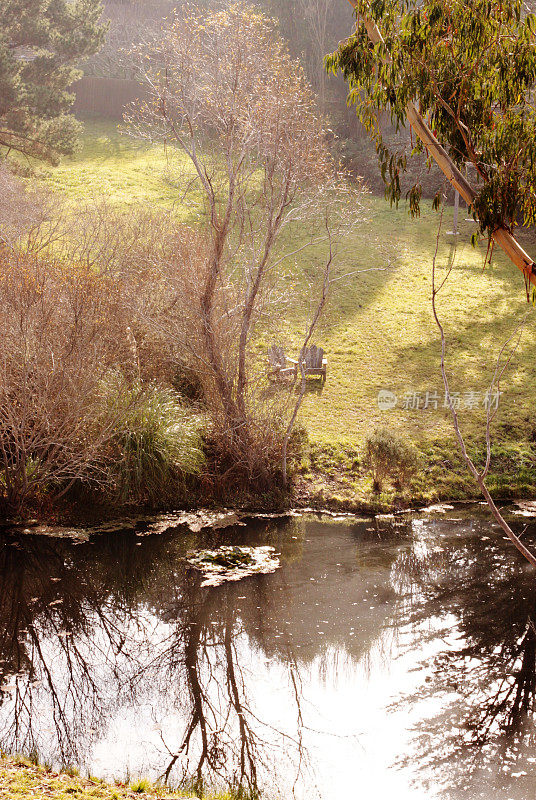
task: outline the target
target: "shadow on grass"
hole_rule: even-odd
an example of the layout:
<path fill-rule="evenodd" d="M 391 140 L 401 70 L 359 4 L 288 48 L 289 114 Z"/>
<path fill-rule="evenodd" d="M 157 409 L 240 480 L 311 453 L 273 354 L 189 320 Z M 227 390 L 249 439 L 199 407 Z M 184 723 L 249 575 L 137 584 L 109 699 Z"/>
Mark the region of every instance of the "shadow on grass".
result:
<path fill-rule="evenodd" d="M 446 350 L 445 365 L 451 393 L 460 404 L 459 410 L 462 429 L 472 440 L 484 438 L 486 420 L 485 393 L 489 388 L 501 348 L 516 329 L 522 318 L 518 308 L 505 312 L 502 298 L 497 298 L 487 304 L 488 319 L 458 320 L 455 330 L 449 322 L 445 321 Z M 493 429 L 499 439 L 520 440 L 532 437 L 535 429 L 532 399 L 536 393 L 536 371 L 532 354 L 533 346 L 530 330 L 525 330 L 518 347 L 500 382 L 501 401 Z M 397 350 L 397 362 L 403 366 L 404 383 L 419 396 L 422 402 L 421 407 L 413 409 L 415 413 L 436 412 L 438 408 L 450 419 L 450 410 L 443 407 L 444 389 L 441 373 L 441 344 L 438 330 L 437 338 L 424 343 L 407 345 Z M 441 397 L 437 408 L 425 409 L 426 392 L 437 391 Z M 430 430 L 437 419 L 437 413 L 430 417 Z M 531 325 L 530 317 L 526 326 Z M 474 393 L 472 400 L 469 393 Z"/>

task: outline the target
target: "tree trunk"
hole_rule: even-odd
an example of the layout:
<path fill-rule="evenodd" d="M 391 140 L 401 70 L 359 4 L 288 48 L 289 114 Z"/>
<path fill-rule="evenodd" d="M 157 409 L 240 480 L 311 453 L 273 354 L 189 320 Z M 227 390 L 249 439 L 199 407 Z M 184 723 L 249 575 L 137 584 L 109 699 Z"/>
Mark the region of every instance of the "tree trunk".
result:
<path fill-rule="evenodd" d="M 214 298 L 217 282 L 220 272 L 220 265 L 224 243 L 224 237 L 218 230 L 214 236 L 214 250 L 209 267 L 209 271 L 201 300 L 201 311 L 203 336 L 209 363 L 213 371 L 216 387 L 226 414 L 231 418 L 235 416 L 235 411 L 231 387 L 225 374 L 221 360 L 220 350 L 215 339 L 213 323 L 213 314 Z"/>

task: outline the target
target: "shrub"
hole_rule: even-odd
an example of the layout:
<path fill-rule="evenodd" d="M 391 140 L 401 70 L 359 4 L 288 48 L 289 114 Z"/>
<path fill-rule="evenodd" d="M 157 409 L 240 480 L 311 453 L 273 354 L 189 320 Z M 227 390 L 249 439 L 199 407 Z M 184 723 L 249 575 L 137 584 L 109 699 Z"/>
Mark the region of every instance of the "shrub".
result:
<path fill-rule="evenodd" d="M 111 367 L 125 359 L 114 287 L 110 280 L 94 273 L 89 267 L 72 265 L 68 269 L 50 259 L 5 250 L 1 253 L 0 272 L 0 335 L 2 342 L 0 361 L 0 493 L 10 506 L 19 508 L 29 496 L 41 496 L 46 492 L 60 493 L 74 481 L 101 480 L 101 476 L 96 474 L 97 454 L 107 437 L 112 420 L 101 417 L 101 427 L 95 426 L 95 409 L 100 381 Z"/>
<path fill-rule="evenodd" d="M 373 433 L 367 437 L 365 444 L 365 462 L 372 472 L 375 491 L 381 491 L 385 478 L 391 478 L 397 487 L 401 487 L 406 484 L 418 468 L 419 460 L 417 451 L 413 444 L 402 438 L 392 431 L 384 427 L 375 428 Z"/>
<path fill-rule="evenodd" d="M 164 384 L 174 373 L 184 309 L 184 271 L 193 276 L 198 257 L 198 238 L 186 229 L 172 229 L 168 218 L 156 221 L 140 210 L 120 216 L 104 206 L 79 211 L 76 225 L 67 215 L 50 226 L 37 220 L 35 231 L 18 239 L 17 247 L 0 247 L 0 334 L 2 349 L 0 356 L 0 499 L 15 511 L 36 500 L 59 498 L 74 486 L 89 485 L 103 493 L 117 489 L 117 473 L 110 470 L 110 454 L 132 422 L 135 408 L 156 402 L 153 380 Z M 159 428 L 167 433 L 158 438 L 153 412 L 149 414 L 145 433 L 141 436 L 139 423 L 126 451 L 120 448 L 114 456 L 131 477 L 121 484 L 121 495 L 152 494 L 147 488 L 151 469 L 155 470 L 157 486 L 163 483 L 163 463 L 187 463 L 178 448 L 187 435 L 174 433 L 167 401 L 175 395 L 171 392 L 160 404 L 169 411 Z M 115 403 L 102 402 L 111 381 L 114 385 Z M 135 403 L 132 391 L 133 382 L 139 383 Z M 173 421 L 183 424 L 183 409 Z M 161 456 L 141 457 L 152 449 Z M 7 239 L 6 226 L 0 227 L 0 236 Z M 128 424 L 120 418 L 129 409 Z M 158 440 L 153 446 L 147 443 L 151 436 Z M 144 384 L 149 387 L 144 395 L 139 387 Z M 188 474 L 187 466 L 179 474 Z"/>
<path fill-rule="evenodd" d="M 153 785 L 146 779 L 140 779 L 132 783 L 130 787 L 133 792 L 139 794 L 148 793 L 153 789 Z"/>
<path fill-rule="evenodd" d="M 108 467 L 117 497 L 122 502 L 140 501 L 155 504 L 163 500 L 173 500 L 178 498 L 185 487 L 187 478 L 198 474 L 204 461 L 201 432 L 202 424 L 199 417 L 184 408 L 173 390 L 152 384 L 147 386 L 135 385 L 128 391 L 122 391 L 120 378 L 113 376 L 104 383 L 103 394 L 104 412 L 107 417 L 111 411 L 116 421 L 107 448 Z"/>

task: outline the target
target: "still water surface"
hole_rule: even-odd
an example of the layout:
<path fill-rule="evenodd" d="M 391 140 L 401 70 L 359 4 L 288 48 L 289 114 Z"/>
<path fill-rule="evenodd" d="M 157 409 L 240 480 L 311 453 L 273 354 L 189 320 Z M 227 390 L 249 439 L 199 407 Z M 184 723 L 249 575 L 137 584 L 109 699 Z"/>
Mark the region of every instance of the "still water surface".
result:
<path fill-rule="evenodd" d="M 239 785 L 268 797 L 373 798 L 528 800 L 536 795 L 536 731 L 532 718 L 536 681 L 536 575 L 505 540 L 479 505 L 442 514 L 425 513 L 367 520 L 307 516 L 281 520 L 257 520 L 232 530 L 194 534 L 179 526 L 158 535 L 144 535 L 143 529 L 94 535 L 84 542 L 6 532 L 0 538 L 0 749 L 37 754 L 48 763 L 74 766 L 109 779 L 142 776 L 165 779 L 172 785 Z M 275 546 L 283 564 L 275 573 L 202 589 L 201 576 L 184 561 L 188 551 L 228 543 Z M 528 520 L 511 516 L 519 531 Z M 536 540 L 529 528 L 526 541 Z"/>

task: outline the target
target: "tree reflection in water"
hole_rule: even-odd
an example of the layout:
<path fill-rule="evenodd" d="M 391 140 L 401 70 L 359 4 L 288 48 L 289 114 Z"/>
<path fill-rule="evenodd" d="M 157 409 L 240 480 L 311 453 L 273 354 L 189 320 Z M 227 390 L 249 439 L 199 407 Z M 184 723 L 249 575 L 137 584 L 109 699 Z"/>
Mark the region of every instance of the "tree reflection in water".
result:
<path fill-rule="evenodd" d="M 132 626 L 140 632 L 140 623 L 131 604 L 132 597 L 141 587 L 130 581 L 131 575 L 142 574 L 142 553 L 125 546 L 124 538 L 103 539 L 95 546 L 79 545 L 75 548 L 66 542 L 34 537 L 16 540 L 5 539 L 0 546 L 0 666 L 1 698 L 9 708 L 1 738 L 3 750 L 43 753 L 63 765 L 83 763 L 82 742 L 86 750 L 103 726 L 110 707 L 107 688 L 103 676 L 123 682 L 128 672 L 124 668 L 136 664 L 138 638 L 132 633 Z M 113 569 L 120 563 L 124 564 L 118 581 Z"/>
<path fill-rule="evenodd" d="M 274 760 L 284 752 L 287 759 L 291 757 L 291 744 L 298 772 L 304 756 L 300 732 L 300 695 L 297 690 L 294 695 L 298 725 L 297 737 L 293 737 L 282 731 L 269 731 L 256 714 L 248 692 L 248 669 L 242 664 L 244 655 L 242 647 L 245 634 L 242 621 L 237 618 L 237 586 L 225 585 L 215 590 L 200 590 L 198 574 L 190 574 L 184 584 L 186 592 L 180 600 L 184 615 L 176 634 L 177 658 L 169 652 L 168 657 L 183 667 L 174 678 L 187 688 L 190 702 L 186 714 L 185 730 L 178 748 L 174 752 L 163 733 L 162 738 L 170 757 L 162 776 L 167 782 L 174 768 L 180 767 L 181 784 L 190 784 L 197 793 L 207 786 L 226 785 L 253 798 L 260 794 L 259 773 L 261 767 L 267 769 Z M 288 679 L 295 688 L 298 684 L 297 664 L 294 658 L 288 658 L 285 665 Z M 164 665 L 159 664 L 155 667 L 160 671 Z"/>
<path fill-rule="evenodd" d="M 400 759 L 400 765 L 411 761 L 436 779 L 440 774 L 450 797 L 477 796 L 479 790 L 495 797 L 494 791 L 508 790 L 508 797 L 524 798 L 533 795 L 534 780 L 531 776 L 536 744 L 534 718 L 536 687 L 536 574 L 493 532 L 482 541 L 482 526 L 475 530 L 471 522 L 460 526 L 453 537 L 452 523 L 435 523 L 431 548 L 402 554 L 393 567 L 394 582 L 412 591 L 414 601 L 407 616 L 414 625 L 429 619 L 446 620 L 448 627 L 435 629 L 433 636 L 444 635 L 446 647 L 434 658 L 431 677 L 414 696 L 401 698 L 401 704 L 441 697 L 442 709 L 427 721 L 418 734 L 416 750 Z M 442 535 L 441 548 L 436 548 L 438 535 Z M 534 529 L 525 533 L 528 539 L 536 533 Z"/>
<path fill-rule="evenodd" d="M 183 557 L 193 547 L 211 547 L 228 540 L 229 534 L 192 535 L 181 529 L 149 537 L 117 532 L 78 544 L 53 538 L 4 536 L 0 543 L 0 749 L 36 753 L 52 763 L 90 767 L 97 751 L 106 751 L 105 765 L 120 762 L 121 778 L 133 767 L 196 790 L 227 785 L 256 798 L 276 774 L 290 791 L 301 775 L 301 786 L 312 786 L 311 764 L 306 752 L 312 741 L 311 721 L 320 721 L 312 705 L 322 694 L 325 702 L 339 702 L 330 691 L 337 685 L 345 699 L 337 708 L 346 718 L 349 745 L 331 747 L 334 757 L 351 761 L 354 734 L 369 729 L 367 713 L 356 719 L 362 705 L 373 710 L 366 693 L 391 689 L 400 698 L 391 709 L 404 715 L 413 708 L 426 710 L 412 739 L 389 741 L 389 715 L 381 711 L 386 736 L 379 746 L 399 748 L 399 762 L 421 785 L 427 780 L 450 797 L 506 796 L 526 800 L 529 777 L 519 777 L 521 794 L 512 790 L 512 770 L 530 773 L 530 759 L 536 758 L 536 740 L 532 718 L 536 686 L 536 586 L 533 573 L 492 535 L 482 542 L 486 527 L 470 510 L 455 523 L 418 517 L 381 523 L 265 522 L 232 532 L 235 544 L 273 544 L 282 555 L 282 570 L 234 584 L 202 588 L 200 574 L 188 568 Z M 405 650 L 424 654 L 428 642 L 434 644 L 434 655 L 413 695 L 391 684 L 388 672 L 379 682 L 370 653 L 379 653 L 387 664 Z M 259 688 L 264 686 L 276 713 L 259 701 Z M 328 734 L 343 737 L 341 719 L 334 719 Z M 350 789 L 358 766 L 344 762 Z M 325 758 L 322 737 L 314 760 Z M 139 738 L 128 739 L 129 729 L 139 727 Z M 130 762 L 130 747 L 139 749 Z M 368 769 L 366 754 L 359 769 Z"/>
<path fill-rule="evenodd" d="M 3 750 L 38 754 L 60 765 L 84 765 L 90 760 L 92 746 L 104 735 L 109 721 L 121 706 L 133 708 L 150 696 L 154 709 L 176 710 L 185 728 L 178 747 L 164 728 L 160 732 L 162 777 L 201 791 L 204 786 L 227 785 L 251 797 L 259 794 L 258 769 L 284 747 L 287 758 L 293 744 L 298 771 L 304 758 L 299 730 L 300 694 L 294 691 L 298 724 L 298 737 L 270 730 L 269 742 L 263 732 L 264 726 L 251 707 L 239 651 L 245 634 L 239 614 L 239 586 L 228 584 L 216 589 L 201 589 L 199 573 L 186 567 L 184 556 L 196 539 L 183 533 L 135 539 L 132 535 L 118 533 L 79 544 L 42 537 L 4 538 L 0 544 L 0 699 L 4 707 L 0 744 Z M 298 687 L 297 666 L 289 650 L 285 662 L 289 684 Z M 300 547 L 299 535 L 280 543 L 289 562 Z M 265 528 L 259 535 L 277 540 L 278 531 Z"/>

